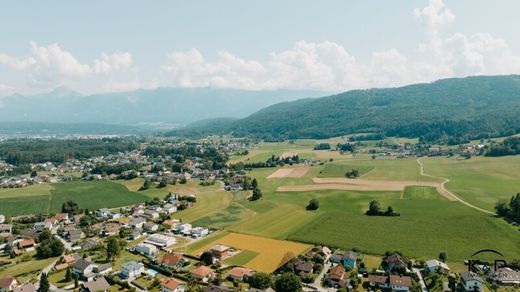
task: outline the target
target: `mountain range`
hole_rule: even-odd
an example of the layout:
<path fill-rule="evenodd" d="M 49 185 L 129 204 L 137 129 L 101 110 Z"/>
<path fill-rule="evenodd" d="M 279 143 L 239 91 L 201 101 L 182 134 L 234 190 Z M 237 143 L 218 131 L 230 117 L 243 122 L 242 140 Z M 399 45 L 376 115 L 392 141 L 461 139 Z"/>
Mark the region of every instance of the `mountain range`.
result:
<path fill-rule="evenodd" d="M 223 117 L 243 118 L 267 106 L 283 101 L 295 100 L 299 98 L 321 96 L 325 93 L 316 91 L 292 90 L 253 91 L 230 89 L 200 88 L 159 88 L 152 90 L 139 90 L 128 92 L 98 94 L 84 96 L 67 88 L 61 87 L 49 93 L 29 96 L 17 95 L 0 98 L 0 122 L 74 123 L 94 123 L 147 126 L 174 125 L 185 125 L 200 120 Z"/>

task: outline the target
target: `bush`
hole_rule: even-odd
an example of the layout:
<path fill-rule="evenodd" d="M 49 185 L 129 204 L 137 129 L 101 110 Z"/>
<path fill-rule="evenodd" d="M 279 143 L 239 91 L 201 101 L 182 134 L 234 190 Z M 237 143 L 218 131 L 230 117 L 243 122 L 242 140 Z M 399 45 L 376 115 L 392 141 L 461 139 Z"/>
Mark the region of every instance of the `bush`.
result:
<path fill-rule="evenodd" d="M 309 202 L 309 203 L 306 208 L 308 210 L 317 210 L 319 207 L 319 201 L 316 199 L 311 199 Z"/>

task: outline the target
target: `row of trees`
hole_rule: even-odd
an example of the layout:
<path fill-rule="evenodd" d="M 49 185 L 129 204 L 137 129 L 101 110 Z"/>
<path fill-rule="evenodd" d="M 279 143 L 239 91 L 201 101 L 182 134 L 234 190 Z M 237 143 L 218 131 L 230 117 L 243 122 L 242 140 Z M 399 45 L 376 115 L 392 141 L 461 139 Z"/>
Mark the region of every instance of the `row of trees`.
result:
<path fill-rule="evenodd" d="M 520 193 L 515 194 L 517 195 L 512 196 L 510 200 L 509 201 L 503 200 L 499 200 L 496 205 L 495 208 L 497 215 L 518 223 L 520 223 Z"/>

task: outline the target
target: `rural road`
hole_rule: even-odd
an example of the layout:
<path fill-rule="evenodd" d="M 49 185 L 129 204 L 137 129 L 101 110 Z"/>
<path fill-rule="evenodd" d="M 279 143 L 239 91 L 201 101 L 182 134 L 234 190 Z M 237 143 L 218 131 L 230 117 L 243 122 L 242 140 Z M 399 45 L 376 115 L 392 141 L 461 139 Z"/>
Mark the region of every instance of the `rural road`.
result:
<path fill-rule="evenodd" d="M 441 184 L 441 190 L 446 193 L 448 194 L 457 201 L 467 206 L 477 210 L 484 213 L 492 215 L 495 215 L 495 213 L 481 208 L 471 204 L 465 201 L 458 196 L 456 195 L 452 192 L 445 188 L 445 184 L 449 182 L 450 182 L 450 180 L 446 178 L 438 177 L 428 174 L 427 175 L 424 171 L 424 166 L 422 162 L 421 163 L 421 158 L 416 159 L 416 160 L 420 167 L 420 173 L 422 176 L 444 180 Z"/>

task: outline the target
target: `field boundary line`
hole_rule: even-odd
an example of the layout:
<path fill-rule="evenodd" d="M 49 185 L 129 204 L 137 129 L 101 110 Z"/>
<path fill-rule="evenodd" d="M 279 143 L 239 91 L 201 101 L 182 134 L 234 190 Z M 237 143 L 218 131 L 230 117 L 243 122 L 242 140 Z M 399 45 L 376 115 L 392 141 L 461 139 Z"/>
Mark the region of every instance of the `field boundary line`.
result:
<path fill-rule="evenodd" d="M 467 202 L 454 193 L 450 191 L 445 187 L 446 183 L 450 182 L 451 181 L 447 178 L 439 177 L 435 176 L 425 173 L 424 169 L 424 165 L 421 161 L 422 157 L 417 159 L 416 160 L 419 165 L 420 169 L 420 174 L 423 176 L 443 180 L 441 184 L 440 185 L 441 191 L 442 191 L 446 194 L 448 194 L 457 201 L 458 201 L 463 204 L 474 209 L 487 214 L 495 215 L 495 213 L 488 210 L 483 209 Z"/>

